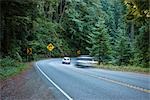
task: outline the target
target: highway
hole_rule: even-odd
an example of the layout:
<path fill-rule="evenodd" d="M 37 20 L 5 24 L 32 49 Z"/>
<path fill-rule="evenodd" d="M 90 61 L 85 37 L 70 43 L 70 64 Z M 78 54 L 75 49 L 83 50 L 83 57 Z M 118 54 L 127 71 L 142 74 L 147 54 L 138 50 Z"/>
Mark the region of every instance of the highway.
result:
<path fill-rule="evenodd" d="M 141 74 L 128 72 L 113 71 L 100 69 L 92 68 L 77 68 L 74 64 L 75 60 L 73 58 L 70 65 L 64 64 L 62 64 L 61 59 L 62 58 L 58 58 L 56 59 L 42 60 L 35 63 L 35 66 L 39 75 L 39 76 L 48 81 L 43 81 L 43 83 L 46 82 L 49 86 L 50 89 L 53 90 L 53 94 L 56 98 L 58 100 L 150 100 L 150 75 Z"/>

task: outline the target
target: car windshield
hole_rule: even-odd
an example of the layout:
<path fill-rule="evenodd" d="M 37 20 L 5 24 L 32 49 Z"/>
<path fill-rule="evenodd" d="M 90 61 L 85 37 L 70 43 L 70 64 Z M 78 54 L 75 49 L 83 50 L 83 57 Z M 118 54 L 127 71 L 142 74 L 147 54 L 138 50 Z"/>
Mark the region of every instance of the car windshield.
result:
<path fill-rule="evenodd" d="M 70 58 L 64 58 L 64 60 L 70 60 Z"/>
<path fill-rule="evenodd" d="M 94 59 L 90 58 L 77 58 L 77 60 L 81 60 L 88 61 L 92 61 Z"/>

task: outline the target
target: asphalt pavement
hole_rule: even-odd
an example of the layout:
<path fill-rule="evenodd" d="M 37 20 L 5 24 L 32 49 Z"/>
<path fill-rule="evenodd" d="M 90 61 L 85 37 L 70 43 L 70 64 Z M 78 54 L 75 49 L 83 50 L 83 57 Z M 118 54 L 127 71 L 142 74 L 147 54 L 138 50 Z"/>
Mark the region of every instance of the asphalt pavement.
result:
<path fill-rule="evenodd" d="M 51 85 L 55 88 L 53 91 L 54 96 L 59 100 L 150 100 L 150 75 L 141 74 L 128 72 L 112 71 L 100 69 L 93 68 L 87 67 L 89 68 L 78 68 L 74 65 L 75 59 L 72 59 L 72 63 L 70 65 L 64 64 L 63 65 L 60 58 L 57 59 L 43 60 L 36 62 L 36 65 L 37 69 L 41 75 L 45 77 L 46 80 L 48 80 L 50 86 Z"/>

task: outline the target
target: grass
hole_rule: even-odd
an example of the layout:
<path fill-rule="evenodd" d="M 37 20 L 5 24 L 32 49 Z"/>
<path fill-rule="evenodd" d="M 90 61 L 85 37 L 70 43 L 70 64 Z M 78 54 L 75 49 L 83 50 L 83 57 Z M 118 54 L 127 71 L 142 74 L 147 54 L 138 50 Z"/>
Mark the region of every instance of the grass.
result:
<path fill-rule="evenodd" d="M 144 73 L 145 74 L 150 74 L 150 68 L 146 68 L 134 66 L 115 66 L 110 64 L 106 65 L 100 64 L 102 65 L 96 65 L 97 68 L 106 69 L 117 71 L 121 71 L 132 72 Z"/>
<path fill-rule="evenodd" d="M 1 59 L 0 60 L 0 65 L 1 63 L 0 70 L 0 79 L 5 80 L 3 79 L 7 79 L 7 78 L 18 74 L 27 68 L 27 64 L 23 63 L 20 63 L 15 60 L 14 60 L 11 58 L 7 58 L 9 57 Z"/>

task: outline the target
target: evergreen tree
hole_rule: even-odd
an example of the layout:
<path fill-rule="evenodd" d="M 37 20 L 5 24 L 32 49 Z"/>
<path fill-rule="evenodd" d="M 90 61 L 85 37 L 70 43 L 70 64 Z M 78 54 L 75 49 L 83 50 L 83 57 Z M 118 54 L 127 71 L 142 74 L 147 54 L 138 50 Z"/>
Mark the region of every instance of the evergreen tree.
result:
<path fill-rule="evenodd" d="M 147 67 L 148 69 L 150 62 L 150 52 L 149 54 L 150 50 L 150 43 L 149 39 L 150 41 L 149 36 L 149 28 L 148 27 L 143 25 L 140 29 L 139 27 L 139 35 L 136 36 L 135 43 L 135 51 L 134 60 L 134 64 L 138 66 L 138 65 L 143 67 Z"/>
<path fill-rule="evenodd" d="M 149 51 L 150 46 L 149 43 L 150 45 L 149 38 L 149 27 L 150 23 L 149 25 L 150 18 L 149 20 L 150 15 L 149 4 L 149 0 L 124 0 L 125 5 L 127 5 L 128 11 L 126 18 L 128 21 L 132 23 L 132 27 L 128 30 L 131 31 L 132 31 L 133 37 L 132 35 L 133 41 L 132 40 L 134 48 L 133 51 L 134 49 L 134 57 L 133 61 L 136 66 L 150 67 L 149 66 L 150 59 Z"/>
<path fill-rule="evenodd" d="M 128 35 L 127 35 L 125 30 L 119 28 L 118 31 L 119 34 L 117 38 L 115 39 L 117 39 L 115 51 L 115 56 L 116 64 L 121 65 L 126 65 L 130 64 L 130 61 L 132 57 L 132 54 L 130 41 Z"/>
<path fill-rule="evenodd" d="M 101 22 L 105 22 L 103 20 L 99 20 L 99 21 L 96 26 L 98 27 L 94 29 L 93 28 L 92 33 L 90 33 L 88 37 L 89 38 L 88 42 L 92 45 L 91 49 L 90 47 L 87 47 L 88 51 L 89 49 L 90 55 L 94 56 L 99 60 L 99 64 L 102 62 L 107 62 L 110 56 L 109 57 L 110 53 L 110 48 L 109 37 L 110 39 L 108 32 L 107 34 L 107 30 L 104 23 Z"/>

